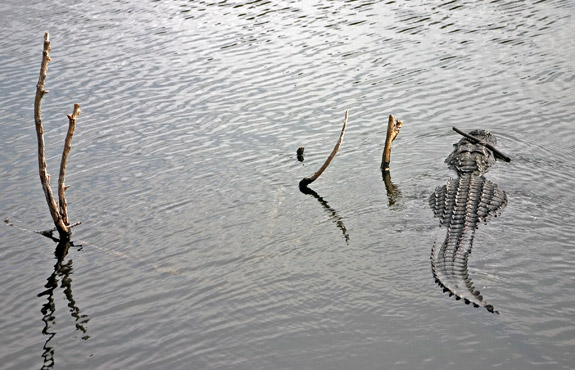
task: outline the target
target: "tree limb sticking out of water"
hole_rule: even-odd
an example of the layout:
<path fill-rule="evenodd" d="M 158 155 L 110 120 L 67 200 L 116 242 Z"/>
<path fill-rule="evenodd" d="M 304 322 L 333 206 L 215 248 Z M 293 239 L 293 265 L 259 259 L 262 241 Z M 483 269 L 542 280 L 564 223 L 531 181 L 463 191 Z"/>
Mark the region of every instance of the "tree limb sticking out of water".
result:
<path fill-rule="evenodd" d="M 339 149 L 342 143 L 347 123 L 348 115 L 348 110 L 346 110 L 344 120 L 343 127 L 341 131 L 340 136 L 334 148 L 329 156 L 325 162 L 319 170 L 315 172 L 312 176 L 303 178 L 299 184 L 300 189 L 304 189 L 308 187 L 308 185 L 315 181 L 325 170 L 329 165 L 335 156 Z"/>
<path fill-rule="evenodd" d="M 381 170 L 384 171 L 389 171 L 390 160 L 392 143 L 398 135 L 403 124 L 403 121 L 396 121 L 394 115 L 390 114 L 388 122 L 387 132 L 384 150 L 382 157 Z"/>
<path fill-rule="evenodd" d="M 39 175 L 51 216 L 58 232 L 60 236 L 60 240 L 68 240 L 71 234 L 71 227 L 68 220 L 67 207 L 67 203 L 65 197 L 65 173 L 68 156 L 71 148 L 71 142 L 74 132 L 77 119 L 80 113 L 80 106 L 75 103 L 72 115 L 67 115 L 69 122 L 69 126 L 65 141 L 60 168 L 58 187 L 59 207 L 56 203 L 50 184 L 50 176 L 47 171 L 47 166 L 45 156 L 45 149 L 43 133 L 43 127 L 41 115 L 41 102 L 44 95 L 49 92 L 44 87 L 47 71 L 48 64 L 51 60 L 49 55 L 50 47 L 49 34 L 46 32 L 44 36 L 44 41 L 43 54 L 39 78 L 36 91 L 34 109 L 35 126 L 37 134 L 38 148 Z"/>

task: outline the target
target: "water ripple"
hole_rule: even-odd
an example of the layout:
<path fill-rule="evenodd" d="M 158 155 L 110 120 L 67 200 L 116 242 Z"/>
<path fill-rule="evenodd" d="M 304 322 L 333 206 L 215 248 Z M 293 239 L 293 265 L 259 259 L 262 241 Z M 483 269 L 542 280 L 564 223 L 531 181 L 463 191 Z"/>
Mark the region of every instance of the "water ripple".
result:
<path fill-rule="evenodd" d="M 85 223 L 74 234 L 85 246 L 74 252 L 74 295 L 90 315 L 91 339 L 79 342 L 72 321 L 59 309 L 54 359 L 60 368 L 370 368 L 384 360 L 392 367 L 416 369 L 433 368 L 541 368 L 520 344 L 527 336 L 550 367 L 567 367 L 573 334 L 571 242 L 574 200 L 572 196 L 575 112 L 569 99 L 575 75 L 570 56 L 575 55 L 572 1 L 545 2 L 446 0 L 426 2 L 354 1 L 315 3 L 304 1 L 175 1 L 52 2 L 25 6 L 13 1 L 2 5 L 1 28 L 11 37 L 0 40 L 1 179 L 0 209 L 39 228 L 50 223 L 37 180 L 32 108 L 43 31 L 51 31 L 52 51 L 43 109 L 49 170 L 55 178 L 66 117 L 75 101 L 82 106 L 67 176 L 70 212 Z M 451 175 L 443 161 L 458 138 L 449 127 L 491 129 L 499 139 L 499 147 L 514 159 L 510 164 L 498 164 L 489 174 L 509 196 L 509 204 L 498 223 L 478 232 L 471 272 L 501 310 L 501 318 L 476 318 L 477 312 L 446 299 L 434 286 L 427 262 L 434 224 L 426 202 L 431 190 Z M 37 266 L 51 266 L 51 251 L 30 251 L 33 240 L 3 232 L 10 248 L 0 248 L 7 303 L 0 328 L 6 335 L 0 355 L 10 367 L 35 368 L 42 350 L 40 303 L 33 298 L 46 281 Z M 340 154 L 313 187 L 345 225 L 350 243 L 345 243 L 331 213 L 297 188 L 298 181 L 319 167 L 333 146 L 346 109 L 350 109 L 349 127 Z M 379 168 L 386 121 L 390 112 L 407 122 L 394 146 L 393 181 L 402 195 L 391 208 Z M 299 145 L 307 149 L 303 165 L 294 158 Z"/>

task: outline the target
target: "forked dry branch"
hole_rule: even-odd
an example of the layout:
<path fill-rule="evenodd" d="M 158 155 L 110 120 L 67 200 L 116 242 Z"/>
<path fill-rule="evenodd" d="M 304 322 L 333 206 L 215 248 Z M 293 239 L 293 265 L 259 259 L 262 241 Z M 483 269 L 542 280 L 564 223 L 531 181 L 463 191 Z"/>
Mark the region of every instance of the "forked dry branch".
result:
<path fill-rule="evenodd" d="M 46 32 L 44 36 L 44 41 L 43 54 L 39 78 L 36 90 L 34 109 L 35 126 L 37 135 L 38 147 L 39 176 L 50 212 L 52 218 L 61 240 L 69 239 L 71 232 L 71 226 L 68 219 L 67 204 L 65 196 L 65 192 L 67 188 L 65 185 L 65 175 L 67 162 L 77 119 L 80 113 L 80 105 L 74 104 L 73 114 L 67 115 L 69 122 L 69 126 L 65 141 L 60 167 L 58 186 L 59 205 L 57 205 L 50 185 L 50 176 L 47 171 L 47 166 L 45 156 L 44 130 L 41 115 L 41 105 L 43 96 L 49 92 L 44 87 L 47 74 L 47 70 L 48 64 L 51 60 L 50 55 L 50 45 L 49 34 Z"/>

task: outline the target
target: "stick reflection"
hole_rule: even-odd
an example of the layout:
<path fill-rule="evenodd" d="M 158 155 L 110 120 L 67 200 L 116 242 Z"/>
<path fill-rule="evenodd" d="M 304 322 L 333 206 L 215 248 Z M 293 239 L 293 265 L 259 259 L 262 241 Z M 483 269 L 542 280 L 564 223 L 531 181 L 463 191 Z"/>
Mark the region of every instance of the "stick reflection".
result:
<path fill-rule="evenodd" d="M 383 180 L 386 188 L 388 200 L 388 204 L 390 207 L 394 205 L 400 198 L 401 200 L 401 193 L 399 189 L 396 185 L 392 183 L 391 178 L 390 171 L 388 170 L 383 170 L 382 173 Z"/>
<path fill-rule="evenodd" d="M 71 275 L 73 270 L 72 265 L 73 261 L 70 259 L 64 263 L 64 259 L 73 243 L 69 241 L 59 241 L 55 253 L 57 262 L 54 267 L 54 272 L 49 276 L 45 285 L 46 290 L 37 295 L 40 297 L 44 296 L 47 297 L 47 302 L 43 304 L 41 311 L 43 315 L 44 328 L 42 332 L 47 338 L 43 348 L 43 353 L 44 363 L 41 369 L 53 369 L 55 364 L 54 355 L 54 346 L 50 343 L 56 335 L 55 326 L 56 319 L 55 315 L 56 307 L 54 299 L 54 292 L 61 281 L 60 285 L 67 300 L 71 315 L 75 320 L 75 328 L 82 333 L 81 340 L 86 340 L 90 337 L 87 334 L 87 324 L 89 320 L 88 315 L 82 314 L 73 297 Z"/>
<path fill-rule="evenodd" d="M 306 186 L 300 186 L 299 188 L 302 193 L 310 195 L 317 199 L 324 208 L 328 213 L 330 215 L 330 219 L 335 222 L 338 228 L 342 231 L 346 244 L 349 244 L 349 235 L 345 226 L 342 218 L 337 211 L 330 206 L 326 200 L 325 200 L 314 191 Z"/>

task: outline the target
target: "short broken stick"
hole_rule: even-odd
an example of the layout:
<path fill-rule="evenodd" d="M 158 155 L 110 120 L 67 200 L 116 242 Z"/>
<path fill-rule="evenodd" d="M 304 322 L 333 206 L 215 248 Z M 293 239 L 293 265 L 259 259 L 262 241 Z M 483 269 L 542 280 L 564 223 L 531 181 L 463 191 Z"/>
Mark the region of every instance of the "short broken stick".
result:
<path fill-rule="evenodd" d="M 340 134 L 339 138 L 334 148 L 329 156 L 325 162 L 320 169 L 311 176 L 303 178 L 300 182 L 299 185 L 300 188 L 305 188 L 319 177 L 325 170 L 329 165 L 335 156 L 339 149 L 342 143 L 347 123 L 348 115 L 348 110 L 346 110 L 344 120 L 343 127 Z"/>
<path fill-rule="evenodd" d="M 389 171 L 390 160 L 392 143 L 398 135 L 401 128 L 403 124 L 403 121 L 396 121 L 394 115 L 390 114 L 388 122 L 387 132 L 384 149 L 382 157 L 381 170 L 384 171 Z"/>

